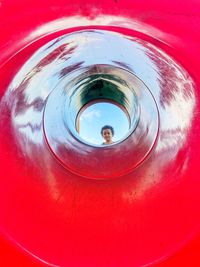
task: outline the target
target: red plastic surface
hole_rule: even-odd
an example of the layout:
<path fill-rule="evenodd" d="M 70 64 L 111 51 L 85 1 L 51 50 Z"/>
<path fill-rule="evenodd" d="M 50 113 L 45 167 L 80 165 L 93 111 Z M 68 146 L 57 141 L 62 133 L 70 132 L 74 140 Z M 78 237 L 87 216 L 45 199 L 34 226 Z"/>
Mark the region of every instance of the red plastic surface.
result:
<path fill-rule="evenodd" d="M 200 147 L 199 143 L 200 127 L 199 105 L 200 59 L 199 51 L 200 33 L 200 1 L 89 1 L 67 1 L 0 1 L 0 153 L 0 262 L 0 266 L 33 266 L 106 267 L 139 266 L 150 265 L 163 267 L 174 266 L 200 266 L 199 250 L 200 244 L 200 174 Z M 11 119 L 13 115 L 3 101 L 12 80 L 22 66 L 38 48 L 60 35 L 84 29 L 104 29 L 138 37 L 151 43 L 164 51 L 188 72 L 193 81 L 195 103 L 188 127 L 184 129 L 177 128 L 178 136 L 173 132 L 167 132 L 168 120 L 165 126 L 168 138 L 163 149 L 156 154 L 156 150 L 133 172 L 125 176 L 106 181 L 92 180 L 67 172 L 50 153 L 45 142 L 37 146 L 31 146 L 32 157 L 27 156 L 26 151 L 19 148 L 20 137 L 16 138 L 16 134 Z M 173 99 L 173 82 L 163 94 L 163 99 L 169 102 Z M 180 121 L 188 120 L 187 111 L 183 109 L 180 115 Z M 45 158 L 35 158 L 41 148 L 46 154 Z M 187 137 L 185 141 L 180 147 L 181 136 Z M 168 79 L 172 78 L 169 72 L 164 73 Z M 26 150 L 31 144 L 27 141 Z M 120 164 L 124 164 L 122 158 Z"/>

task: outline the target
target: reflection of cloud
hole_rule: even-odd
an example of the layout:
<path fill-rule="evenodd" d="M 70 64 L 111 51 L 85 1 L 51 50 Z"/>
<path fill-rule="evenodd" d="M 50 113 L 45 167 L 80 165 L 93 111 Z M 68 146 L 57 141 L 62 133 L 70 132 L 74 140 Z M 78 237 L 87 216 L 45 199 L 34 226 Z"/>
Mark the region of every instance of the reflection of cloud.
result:
<path fill-rule="evenodd" d="M 90 122 L 92 122 L 94 118 L 99 118 L 101 115 L 101 111 L 99 110 L 93 110 L 89 111 L 89 109 L 87 112 L 87 110 L 81 115 L 80 119 L 81 121 L 84 120 Z"/>

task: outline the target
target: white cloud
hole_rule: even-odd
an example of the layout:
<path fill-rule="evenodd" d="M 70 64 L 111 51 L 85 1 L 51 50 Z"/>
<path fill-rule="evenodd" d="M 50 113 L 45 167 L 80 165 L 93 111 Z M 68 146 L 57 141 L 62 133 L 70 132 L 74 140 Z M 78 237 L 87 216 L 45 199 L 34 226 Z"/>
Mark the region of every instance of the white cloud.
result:
<path fill-rule="evenodd" d="M 99 118 L 101 115 L 101 111 L 99 110 L 93 110 L 89 111 L 89 109 L 87 112 L 87 110 L 81 115 L 80 120 L 82 121 L 84 120 L 88 122 L 92 122 L 94 120 L 92 119 Z"/>

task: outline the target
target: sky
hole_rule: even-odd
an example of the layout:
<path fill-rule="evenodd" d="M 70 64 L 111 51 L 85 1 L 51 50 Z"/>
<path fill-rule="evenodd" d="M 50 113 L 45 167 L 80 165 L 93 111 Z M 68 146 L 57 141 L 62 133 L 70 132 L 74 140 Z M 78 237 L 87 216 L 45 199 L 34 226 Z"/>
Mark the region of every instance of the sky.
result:
<path fill-rule="evenodd" d="M 118 141 L 124 137 L 128 131 L 129 127 L 129 124 L 128 119 L 125 113 L 117 106 L 111 103 L 104 103 L 100 102 L 102 103 L 96 103 L 90 106 L 83 111 L 80 117 L 80 136 L 86 141 L 92 144 L 101 145 L 104 140 L 102 139 L 101 132 L 101 128 L 105 125 L 109 125 L 113 127 L 114 129 L 115 134 L 113 138 L 113 141 Z"/>

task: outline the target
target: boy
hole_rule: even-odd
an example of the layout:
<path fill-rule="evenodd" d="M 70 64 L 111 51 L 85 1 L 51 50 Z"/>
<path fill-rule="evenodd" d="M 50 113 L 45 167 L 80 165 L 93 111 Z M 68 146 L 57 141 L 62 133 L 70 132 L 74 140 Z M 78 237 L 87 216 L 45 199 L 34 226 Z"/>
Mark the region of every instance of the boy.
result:
<path fill-rule="evenodd" d="M 103 127 L 102 126 L 101 133 L 102 137 L 104 138 L 105 142 L 102 143 L 102 145 L 106 145 L 114 143 L 112 140 L 112 138 L 114 135 L 114 130 L 112 126 L 106 125 Z"/>

